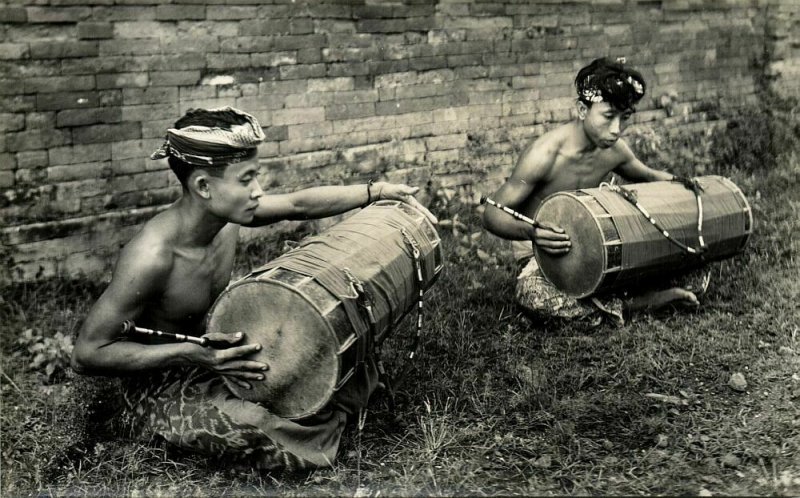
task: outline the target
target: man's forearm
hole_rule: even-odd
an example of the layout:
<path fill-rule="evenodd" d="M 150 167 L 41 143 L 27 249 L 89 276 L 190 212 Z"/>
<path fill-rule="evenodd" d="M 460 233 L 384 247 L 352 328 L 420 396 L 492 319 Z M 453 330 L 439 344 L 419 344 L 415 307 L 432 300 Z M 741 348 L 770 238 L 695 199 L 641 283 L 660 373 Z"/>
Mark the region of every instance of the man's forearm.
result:
<path fill-rule="evenodd" d="M 73 368 L 77 373 L 86 375 L 123 376 L 138 372 L 155 370 L 168 367 L 186 365 L 190 363 L 185 356 L 186 349 L 201 346 L 185 343 L 176 343 L 151 345 L 125 341 L 119 341 L 89 350 L 80 350 L 76 349 L 73 353 L 72 364 Z"/>
<path fill-rule="evenodd" d="M 512 216 L 493 206 L 487 204 L 483 216 L 483 224 L 485 228 L 495 235 L 502 238 L 510 240 L 531 240 L 533 227 L 527 223 L 516 219 Z"/>
<path fill-rule="evenodd" d="M 377 183 L 370 185 L 366 184 L 343 186 L 329 186 L 313 187 L 292 193 L 292 200 L 300 218 L 309 219 L 323 218 L 343 213 L 379 199 L 382 184 Z"/>

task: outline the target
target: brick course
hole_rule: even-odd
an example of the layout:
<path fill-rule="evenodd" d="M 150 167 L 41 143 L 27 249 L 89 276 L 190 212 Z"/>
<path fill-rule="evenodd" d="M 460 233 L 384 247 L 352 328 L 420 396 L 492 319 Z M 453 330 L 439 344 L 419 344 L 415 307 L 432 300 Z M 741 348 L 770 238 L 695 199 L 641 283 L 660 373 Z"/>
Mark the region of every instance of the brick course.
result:
<path fill-rule="evenodd" d="M 116 252 L 139 224 L 179 196 L 180 190 L 164 162 L 146 159 L 178 116 L 190 107 L 235 105 L 257 115 L 269 140 L 259 148 L 268 176 L 267 190 L 282 191 L 323 183 L 352 182 L 374 177 L 451 186 L 496 182 L 507 173 L 524 142 L 571 116 L 574 99 L 571 84 L 577 70 L 596 56 L 624 56 L 646 76 L 649 91 L 634 122 L 686 127 L 702 125 L 713 102 L 755 102 L 765 81 L 778 94 L 797 97 L 800 77 L 800 15 L 795 0 L 690 1 L 650 2 L 615 0 L 564 3 L 551 0 L 517 0 L 390 3 L 334 0 L 265 3 L 253 0 L 183 0 L 167 3 L 150 0 L 73 0 L 57 2 L 28 1 L 0 7 L 0 132 L 0 217 L 10 223 L 0 230 L 0 240 L 9 245 L 16 266 L 0 278 L 31 279 L 70 274 L 106 274 Z M 657 104 L 659 96 L 677 94 L 676 114 L 670 118 Z M 752 61 L 763 63 L 763 72 Z"/>

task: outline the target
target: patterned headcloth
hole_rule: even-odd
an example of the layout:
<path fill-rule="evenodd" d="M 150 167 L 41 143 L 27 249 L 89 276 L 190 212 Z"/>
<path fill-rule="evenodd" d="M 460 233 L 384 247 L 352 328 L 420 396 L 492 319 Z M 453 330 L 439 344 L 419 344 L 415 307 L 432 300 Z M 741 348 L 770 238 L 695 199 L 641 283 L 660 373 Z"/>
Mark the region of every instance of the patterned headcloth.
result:
<path fill-rule="evenodd" d="M 644 80 L 640 73 L 624 66 L 625 58 L 620 58 L 615 61 L 605 58 L 599 58 L 580 70 L 576 78 L 575 82 L 579 100 L 588 105 L 598 102 L 607 102 L 615 108 L 622 111 L 632 109 L 644 95 L 646 87 Z"/>
<path fill-rule="evenodd" d="M 151 155 L 151 159 L 162 159 L 168 157 L 174 157 L 186 163 L 197 166 L 220 166 L 243 161 L 255 157 L 258 144 L 264 140 L 265 134 L 255 117 L 232 107 L 225 107 L 217 109 L 191 109 L 175 123 L 175 127 L 168 129 L 164 144 Z"/>

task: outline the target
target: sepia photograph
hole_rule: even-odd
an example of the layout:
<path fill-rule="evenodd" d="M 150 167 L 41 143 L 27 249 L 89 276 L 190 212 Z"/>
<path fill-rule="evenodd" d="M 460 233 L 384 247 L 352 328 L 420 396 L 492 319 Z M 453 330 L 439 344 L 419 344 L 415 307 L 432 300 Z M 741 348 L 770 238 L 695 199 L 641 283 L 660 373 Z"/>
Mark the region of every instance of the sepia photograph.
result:
<path fill-rule="evenodd" d="M 5 0 L 0 6 L 0 492 L 3 497 L 125 497 L 730 496 L 799 496 L 800 481 L 800 0 Z"/>

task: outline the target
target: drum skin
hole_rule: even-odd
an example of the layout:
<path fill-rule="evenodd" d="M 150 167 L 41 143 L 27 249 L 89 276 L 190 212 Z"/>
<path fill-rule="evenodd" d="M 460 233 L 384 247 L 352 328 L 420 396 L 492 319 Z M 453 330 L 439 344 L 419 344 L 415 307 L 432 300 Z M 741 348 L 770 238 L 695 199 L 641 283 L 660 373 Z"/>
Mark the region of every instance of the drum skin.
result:
<path fill-rule="evenodd" d="M 539 206 L 534 216 L 535 221 L 561 226 L 570 237 L 573 244 L 566 255 L 550 255 L 534 244 L 534 254 L 544 276 L 558 289 L 571 296 L 580 298 L 621 289 L 635 287 L 697 267 L 706 262 L 732 257 L 742 251 L 752 231 L 752 211 L 745 197 L 736 185 L 724 177 L 710 175 L 696 178 L 704 190 L 701 194 L 703 206 L 703 235 L 707 248 L 702 257 L 688 254 L 665 238 L 642 214 L 635 206 L 607 187 L 561 192 L 550 195 Z M 698 248 L 697 205 L 694 193 L 680 183 L 663 181 L 627 185 L 623 186 L 636 194 L 639 203 L 677 240 L 691 247 Z"/>
<path fill-rule="evenodd" d="M 269 364 L 264 381 L 248 381 L 253 389 L 245 389 L 225 378 L 227 385 L 237 397 L 262 404 L 275 414 L 286 418 L 299 419 L 313 415 L 326 406 L 337 391 L 346 385 L 356 363 L 358 349 L 365 346 L 364 342 L 379 344 L 417 302 L 419 287 L 412 251 L 399 227 L 409 233 L 413 227 L 422 240 L 420 257 L 425 291 L 434 283 L 443 266 L 440 239 L 433 226 L 420 211 L 405 203 L 394 201 L 383 201 L 373 204 L 320 234 L 306 239 L 296 248 L 227 287 L 214 303 L 207 317 L 207 332 L 244 332 L 248 343 L 260 343 L 262 350 L 246 358 Z M 362 283 L 372 294 L 376 321 L 375 337 L 359 338 L 342 300 L 358 297 L 348 279 L 345 269 Z M 300 272 L 297 268 L 297 261 L 324 249 L 326 260 L 318 269 L 306 267 Z M 354 291 L 351 296 L 337 296 L 322 283 L 334 282 Z"/>

